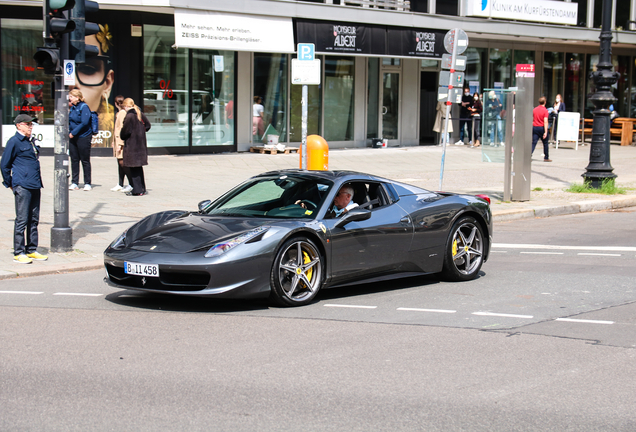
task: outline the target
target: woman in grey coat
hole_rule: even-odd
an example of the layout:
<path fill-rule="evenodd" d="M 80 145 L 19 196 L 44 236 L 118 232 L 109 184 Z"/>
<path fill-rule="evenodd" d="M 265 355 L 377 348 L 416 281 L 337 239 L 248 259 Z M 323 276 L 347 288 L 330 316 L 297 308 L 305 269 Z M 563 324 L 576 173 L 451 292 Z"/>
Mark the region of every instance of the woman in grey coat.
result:
<path fill-rule="evenodd" d="M 147 148 L 146 133 L 151 127 L 149 120 L 134 103 L 133 99 L 127 98 L 123 103 L 126 114 L 120 134 L 121 139 L 124 141 L 123 154 L 123 165 L 130 168 L 130 172 L 133 190 L 126 195 L 137 196 L 147 195 L 147 193 L 144 176 L 143 166 L 148 164 L 148 155 Z"/>

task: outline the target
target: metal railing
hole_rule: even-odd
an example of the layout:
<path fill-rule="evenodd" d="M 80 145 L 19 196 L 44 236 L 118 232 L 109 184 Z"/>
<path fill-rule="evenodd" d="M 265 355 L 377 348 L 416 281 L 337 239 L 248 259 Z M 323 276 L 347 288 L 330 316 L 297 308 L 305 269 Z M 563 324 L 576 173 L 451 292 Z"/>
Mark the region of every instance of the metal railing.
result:
<path fill-rule="evenodd" d="M 366 8 L 370 8 L 390 10 L 405 11 L 410 11 L 410 0 L 340 0 L 338 4 L 345 6 L 358 6 Z M 336 4 L 335 0 L 323 0 L 323 3 L 328 4 Z"/>

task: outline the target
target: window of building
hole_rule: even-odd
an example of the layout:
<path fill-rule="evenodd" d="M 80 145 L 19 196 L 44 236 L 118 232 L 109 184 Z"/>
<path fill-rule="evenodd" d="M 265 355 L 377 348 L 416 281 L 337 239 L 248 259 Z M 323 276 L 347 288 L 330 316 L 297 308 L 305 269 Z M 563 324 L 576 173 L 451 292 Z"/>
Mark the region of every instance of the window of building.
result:
<path fill-rule="evenodd" d="M 1 19 L 2 29 L 1 37 L 2 45 L 2 103 L 3 113 L 2 124 L 13 126 L 13 120 L 19 113 L 25 113 L 38 118 L 39 125 L 53 124 L 54 110 L 54 103 L 50 91 L 53 75 L 45 75 L 43 71 L 36 69 L 36 63 L 32 58 L 38 46 L 42 46 L 42 22 L 25 20 Z M 15 133 L 15 126 L 10 135 L 4 136 L 5 140 Z"/>
<path fill-rule="evenodd" d="M 543 96 L 545 96 L 548 102 L 546 106 L 551 106 L 554 101 L 557 94 L 563 94 L 563 76 L 564 72 L 563 53 L 555 52 L 544 52 L 543 83 Z"/>
<path fill-rule="evenodd" d="M 602 18 L 603 0 L 595 0 L 593 6 L 593 27 L 596 28 L 600 28 L 602 25 Z"/>
<path fill-rule="evenodd" d="M 488 48 L 481 48 L 469 47 L 463 55 L 467 57 L 464 86 L 470 85 L 471 82 L 479 82 L 479 86 L 471 85 L 471 94 L 475 91 L 481 92 L 485 86 L 484 84 L 485 80 L 485 68 L 481 65 L 485 65 Z"/>
<path fill-rule="evenodd" d="M 567 111 L 576 112 L 581 112 L 585 98 L 584 89 L 585 73 L 584 75 L 585 58 L 585 54 L 570 53 L 565 54 L 565 66 L 566 66 L 563 98 Z"/>
<path fill-rule="evenodd" d="M 445 15 L 457 16 L 459 8 L 458 5 L 458 0 L 436 0 L 435 7 L 436 5 L 435 13 Z"/>
<path fill-rule="evenodd" d="M 325 122 L 324 131 L 324 138 L 328 141 L 348 141 L 353 139 L 354 127 L 354 57 L 349 57 L 325 56 L 324 115 Z"/>
<path fill-rule="evenodd" d="M 290 127 L 289 138 L 290 142 L 302 142 L 302 85 L 291 85 L 291 94 L 290 101 L 291 105 L 290 112 Z M 322 109 L 321 85 L 308 85 L 308 98 L 307 109 L 308 113 L 307 130 L 307 135 L 316 134 L 320 134 L 320 130 Z M 321 56 L 316 56 L 316 58 L 320 58 L 324 65 L 324 58 Z"/>
<path fill-rule="evenodd" d="M 254 97 L 261 98 L 262 116 L 256 114 L 260 111 L 260 107 L 253 105 L 252 121 L 253 143 L 261 143 L 266 130 L 269 129 L 268 134 L 278 135 L 279 142 L 287 142 L 287 86 L 288 80 L 287 76 L 288 70 L 287 62 L 288 56 L 283 54 L 254 53 Z"/>
<path fill-rule="evenodd" d="M 583 27 L 587 26 L 587 16 L 588 0 L 574 0 L 572 1 L 578 4 L 578 12 L 577 17 L 578 25 Z"/>
<path fill-rule="evenodd" d="M 183 49 L 174 49 L 175 37 L 174 27 L 168 26 L 144 25 L 143 104 L 144 112 L 153 126 L 147 135 L 147 147 L 162 147 L 189 146 L 189 108 L 191 104 L 189 99 L 188 60 L 188 51 Z"/>
<path fill-rule="evenodd" d="M 367 139 L 379 138 L 379 75 L 379 58 L 368 58 L 368 77 L 367 100 Z"/>
<path fill-rule="evenodd" d="M 615 28 L 618 30 L 629 30 L 628 20 L 630 20 L 630 6 L 631 0 L 615 0 Z"/>
<path fill-rule="evenodd" d="M 220 145 L 234 145 L 234 52 L 210 50 L 192 50 L 192 82 L 191 105 L 190 109 L 192 146 Z"/>
<path fill-rule="evenodd" d="M 489 77 L 488 84 L 490 88 L 507 88 L 511 86 L 511 50 L 507 49 L 503 49 L 491 48 L 489 54 Z"/>
<path fill-rule="evenodd" d="M 626 56 L 620 56 L 612 55 L 613 70 L 619 73 L 619 80 L 612 87 L 612 92 L 616 100 L 613 105 L 614 110 L 621 116 L 628 116 L 630 112 L 629 100 L 629 69 L 630 57 Z M 587 55 L 587 67 L 588 75 L 597 70 L 597 65 L 599 61 L 599 55 Z M 588 96 L 585 108 L 585 118 L 592 118 L 592 112 L 596 109 Z M 588 82 L 586 95 L 590 95 L 596 92 L 596 87 L 594 82 L 591 78 L 586 81 Z"/>

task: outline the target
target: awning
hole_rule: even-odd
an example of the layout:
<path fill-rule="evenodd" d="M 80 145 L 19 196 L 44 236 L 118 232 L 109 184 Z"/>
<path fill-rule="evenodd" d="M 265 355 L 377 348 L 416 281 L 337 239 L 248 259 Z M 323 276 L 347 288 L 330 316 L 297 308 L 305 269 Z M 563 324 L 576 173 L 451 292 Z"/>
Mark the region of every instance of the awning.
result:
<path fill-rule="evenodd" d="M 175 43 L 177 47 L 182 48 L 279 53 L 295 53 L 292 18 L 266 17 L 251 15 L 223 13 L 208 11 L 176 9 L 174 14 L 175 24 Z"/>
<path fill-rule="evenodd" d="M 329 54 L 335 53 L 374 56 L 414 57 L 425 58 L 441 58 L 445 52 L 443 44 L 446 31 L 398 27 L 393 27 L 355 23 L 316 21 L 296 19 L 297 43 L 314 43 L 316 53 Z"/>

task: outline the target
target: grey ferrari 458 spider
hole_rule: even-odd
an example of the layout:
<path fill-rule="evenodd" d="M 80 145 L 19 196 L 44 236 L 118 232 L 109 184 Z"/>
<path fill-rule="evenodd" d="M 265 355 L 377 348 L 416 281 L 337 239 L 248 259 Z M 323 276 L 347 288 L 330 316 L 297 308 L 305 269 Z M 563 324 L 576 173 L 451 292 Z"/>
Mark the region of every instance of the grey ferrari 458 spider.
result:
<path fill-rule="evenodd" d="M 464 281 L 476 278 L 489 254 L 492 235 L 492 219 L 488 197 L 436 192 L 366 174 L 346 171 L 315 171 L 286 170 L 265 173 L 251 178 L 213 201 L 201 201 L 198 211 L 165 211 L 148 216 L 132 226 L 113 241 L 104 254 L 107 282 L 116 287 L 168 294 L 225 298 L 242 298 L 269 297 L 277 304 L 285 306 L 303 305 L 312 301 L 321 289 L 363 282 L 434 273 L 452 281 Z M 350 207 L 357 206 L 339 215 L 334 214 L 334 201 L 343 187 L 353 193 Z"/>

